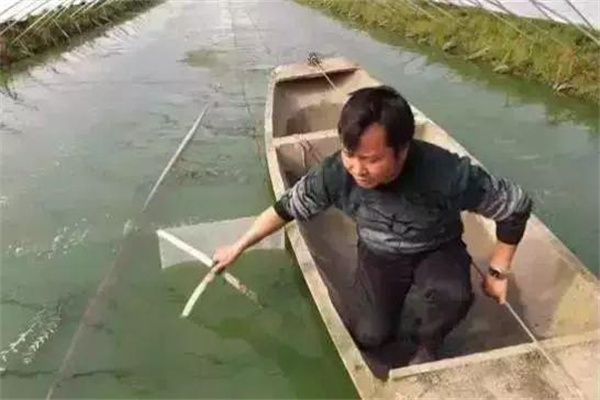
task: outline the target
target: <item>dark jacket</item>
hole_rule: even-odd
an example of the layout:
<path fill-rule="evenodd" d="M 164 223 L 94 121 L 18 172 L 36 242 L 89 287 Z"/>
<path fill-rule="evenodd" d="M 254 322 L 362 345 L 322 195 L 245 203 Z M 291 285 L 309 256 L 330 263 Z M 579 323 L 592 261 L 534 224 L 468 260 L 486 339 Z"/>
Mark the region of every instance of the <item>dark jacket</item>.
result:
<path fill-rule="evenodd" d="M 402 172 L 393 182 L 371 189 L 364 189 L 358 186 L 352 177 L 343 167 L 340 151 L 326 158 L 303 177 L 275 203 L 274 209 L 285 220 L 306 220 L 332 205 L 339 209 L 356 221 L 359 239 L 372 250 L 380 253 L 409 254 L 433 249 L 445 242 L 462 237 L 463 228 L 459 212 L 466 210 L 480 214 L 495 221 L 497 238 L 506 244 L 517 244 L 522 238 L 532 205 L 530 197 L 517 185 L 507 180 L 492 176 L 481 167 L 472 164 L 468 157 L 460 157 L 440 147 L 418 140 L 413 140 Z"/>

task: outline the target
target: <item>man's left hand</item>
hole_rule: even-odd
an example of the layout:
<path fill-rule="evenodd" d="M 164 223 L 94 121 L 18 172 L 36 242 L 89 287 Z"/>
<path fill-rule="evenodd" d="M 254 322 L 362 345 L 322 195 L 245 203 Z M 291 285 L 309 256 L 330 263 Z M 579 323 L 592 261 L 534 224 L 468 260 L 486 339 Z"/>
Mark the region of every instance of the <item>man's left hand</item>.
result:
<path fill-rule="evenodd" d="M 483 280 L 482 287 L 485 294 L 497 300 L 499 304 L 503 304 L 506 302 L 507 288 L 508 279 L 501 279 L 494 277 L 487 273 Z"/>

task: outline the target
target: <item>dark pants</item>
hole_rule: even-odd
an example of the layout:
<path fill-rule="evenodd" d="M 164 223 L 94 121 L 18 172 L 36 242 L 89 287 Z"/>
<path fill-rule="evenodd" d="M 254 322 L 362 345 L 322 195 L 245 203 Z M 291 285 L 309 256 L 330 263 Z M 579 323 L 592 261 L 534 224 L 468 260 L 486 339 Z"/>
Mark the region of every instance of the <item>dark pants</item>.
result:
<path fill-rule="evenodd" d="M 349 327 L 351 333 L 358 345 L 365 350 L 374 349 L 381 346 L 394 339 L 405 298 L 413 283 L 417 285 L 421 294 L 419 309 L 421 322 L 416 333 L 416 340 L 425 346 L 437 347 L 445 337 L 467 313 L 473 301 L 473 295 L 470 278 L 470 257 L 463 242 L 459 239 L 445 244 L 435 250 L 414 255 L 386 256 L 375 254 L 359 242 L 358 249 L 358 265 L 352 294 Z"/>

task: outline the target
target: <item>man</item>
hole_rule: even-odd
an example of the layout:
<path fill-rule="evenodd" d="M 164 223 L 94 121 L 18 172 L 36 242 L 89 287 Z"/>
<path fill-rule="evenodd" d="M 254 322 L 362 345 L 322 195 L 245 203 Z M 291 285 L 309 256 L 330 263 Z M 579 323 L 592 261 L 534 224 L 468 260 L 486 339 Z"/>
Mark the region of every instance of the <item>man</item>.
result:
<path fill-rule="evenodd" d="M 356 221 L 358 234 L 358 265 L 347 317 L 345 323 L 359 347 L 366 351 L 380 348 L 393 338 L 405 296 L 414 282 L 422 289 L 424 309 L 417 335 L 418 349 L 412 362 L 435 360 L 436 351 L 443 339 L 468 312 L 473 299 L 470 277 L 470 257 L 461 238 L 463 230 L 460 212 L 467 209 L 496 221 L 497 242 L 489 260 L 490 268 L 483 281 L 484 291 L 501 303 L 505 302 L 507 287 L 506 277 L 518 243 L 522 238 L 531 209 L 531 200 L 520 187 L 506 180 L 497 178 L 469 161 L 434 145 L 413 138 L 415 127 L 413 114 L 407 101 L 391 87 L 362 88 L 353 93 L 342 109 L 338 127 L 343 150 L 326 158 L 303 177 L 272 206 L 261 214 L 250 229 L 235 244 L 217 249 L 213 258 L 219 269 L 228 266 L 247 248 L 280 228 L 293 219 L 306 220 L 332 205 L 340 209 Z"/>

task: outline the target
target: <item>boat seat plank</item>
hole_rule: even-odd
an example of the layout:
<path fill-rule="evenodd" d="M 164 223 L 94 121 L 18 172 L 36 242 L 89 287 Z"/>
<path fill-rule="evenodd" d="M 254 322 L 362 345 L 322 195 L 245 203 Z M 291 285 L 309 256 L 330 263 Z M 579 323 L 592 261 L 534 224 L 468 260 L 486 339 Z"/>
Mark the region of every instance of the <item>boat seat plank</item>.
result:
<path fill-rule="evenodd" d="M 333 129 L 327 129 L 329 130 L 324 130 L 307 133 L 295 133 L 288 136 L 273 138 L 273 147 L 278 148 L 287 144 L 295 144 L 305 142 L 311 142 L 319 140 L 325 138 L 337 138 L 338 136 L 337 130 Z"/>

